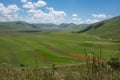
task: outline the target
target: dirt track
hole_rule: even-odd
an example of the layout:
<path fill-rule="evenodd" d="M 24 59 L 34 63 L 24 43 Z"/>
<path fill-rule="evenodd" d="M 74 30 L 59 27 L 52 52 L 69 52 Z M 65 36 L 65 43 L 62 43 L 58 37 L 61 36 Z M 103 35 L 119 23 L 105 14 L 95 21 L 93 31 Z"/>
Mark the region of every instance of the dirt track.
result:
<path fill-rule="evenodd" d="M 88 56 L 77 54 L 70 54 L 70 56 L 77 58 L 89 60 L 93 60 L 103 62 L 107 59 L 101 58 L 93 58 L 92 56 Z"/>

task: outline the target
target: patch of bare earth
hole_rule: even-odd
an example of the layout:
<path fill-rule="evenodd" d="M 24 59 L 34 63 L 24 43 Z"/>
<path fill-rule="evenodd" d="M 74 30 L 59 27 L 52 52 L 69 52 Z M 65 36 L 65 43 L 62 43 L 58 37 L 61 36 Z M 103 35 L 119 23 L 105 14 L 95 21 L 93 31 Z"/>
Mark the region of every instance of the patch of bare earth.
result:
<path fill-rule="evenodd" d="M 98 58 L 90 56 L 83 55 L 77 54 L 70 54 L 70 56 L 77 58 L 89 60 L 93 60 L 103 62 L 105 62 L 106 59 L 102 58 Z"/>
<path fill-rule="evenodd" d="M 34 51 L 33 53 L 35 57 L 36 57 L 41 61 L 46 62 L 47 60 L 47 58 L 45 56 L 41 55 Z"/>
<path fill-rule="evenodd" d="M 106 59 L 102 58 L 94 58 L 91 56 L 82 55 L 78 54 L 71 53 L 67 53 L 64 51 L 60 49 L 59 49 L 47 44 L 41 43 L 41 44 L 54 51 L 58 53 L 62 53 L 63 55 L 72 57 L 77 58 L 88 60 L 93 60 L 103 62 L 105 62 Z"/>

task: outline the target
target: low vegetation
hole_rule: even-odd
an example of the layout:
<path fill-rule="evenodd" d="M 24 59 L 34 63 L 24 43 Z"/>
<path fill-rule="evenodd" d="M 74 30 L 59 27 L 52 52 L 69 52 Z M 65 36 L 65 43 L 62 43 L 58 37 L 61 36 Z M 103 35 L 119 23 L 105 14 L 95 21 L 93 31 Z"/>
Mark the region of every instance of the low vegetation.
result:
<path fill-rule="evenodd" d="M 76 64 L 78 63 L 67 65 L 69 64 L 65 65 L 57 65 L 53 64 L 52 66 L 41 67 L 35 66 L 37 67 L 31 67 L 20 65 L 20 67 L 15 67 L 11 65 L 6 64 L 6 67 L 2 68 L 0 68 L 0 80 L 17 80 L 15 79 L 20 80 L 119 80 L 120 78 L 120 58 L 116 57 L 112 58 L 111 59 L 107 61 L 101 62 L 100 57 L 100 55 L 99 58 L 97 61 L 96 62 L 95 58 L 98 58 L 98 57 L 93 56 L 93 60 L 89 60 L 89 56 L 86 55 L 87 58 L 88 56 L 88 59 L 86 59 L 85 63 L 80 63 Z"/>

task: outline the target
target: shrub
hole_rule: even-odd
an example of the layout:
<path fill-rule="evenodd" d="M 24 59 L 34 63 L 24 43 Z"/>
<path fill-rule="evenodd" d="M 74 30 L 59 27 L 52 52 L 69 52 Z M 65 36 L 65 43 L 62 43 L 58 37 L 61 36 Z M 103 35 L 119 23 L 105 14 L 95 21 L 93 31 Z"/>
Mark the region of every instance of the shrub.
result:
<path fill-rule="evenodd" d="M 111 68 L 117 70 L 115 69 L 120 69 L 120 58 L 118 57 L 113 57 L 108 61 L 107 62 L 107 66 L 108 64 Z"/>

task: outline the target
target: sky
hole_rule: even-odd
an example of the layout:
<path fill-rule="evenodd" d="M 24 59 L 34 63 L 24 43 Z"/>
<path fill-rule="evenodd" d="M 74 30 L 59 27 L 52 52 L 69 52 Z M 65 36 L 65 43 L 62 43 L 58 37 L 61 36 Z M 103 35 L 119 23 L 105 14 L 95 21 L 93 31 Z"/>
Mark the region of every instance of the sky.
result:
<path fill-rule="evenodd" d="M 103 20 L 113 17 L 118 16 L 120 16 L 120 4 L 119 6 L 120 0 L 0 0 L 0 22 L 17 21 L 24 21 L 30 23 L 53 23 L 55 24 L 68 23 L 83 24 L 88 23 L 88 24 L 97 22 Z"/>

